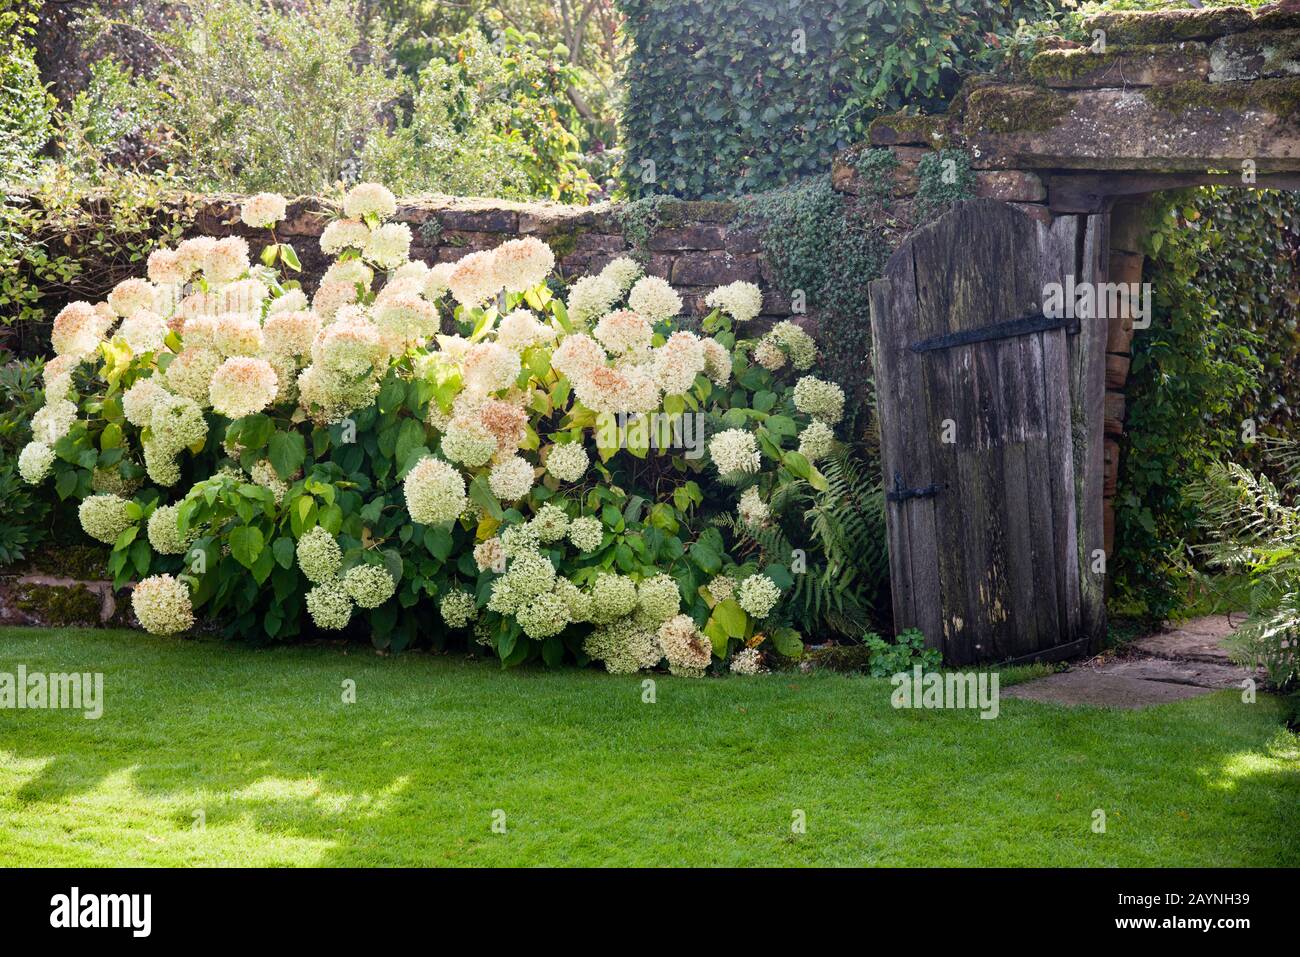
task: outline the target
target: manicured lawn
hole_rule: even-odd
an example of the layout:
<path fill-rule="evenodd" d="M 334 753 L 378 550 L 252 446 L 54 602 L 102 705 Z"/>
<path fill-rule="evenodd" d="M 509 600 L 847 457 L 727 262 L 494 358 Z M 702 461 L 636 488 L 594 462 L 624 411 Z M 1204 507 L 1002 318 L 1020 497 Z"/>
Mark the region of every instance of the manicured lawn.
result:
<path fill-rule="evenodd" d="M 595 672 L 501 671 L 489 663 L 417 654 L 382 659 L 360 648 L 253 649 L 224 643 L 161 640 L 130 632 L 0 629 L 0 671 L 103 671 L 106 712 L 97 722 L 70 711 L 0 710 L 0 863 L 11 865 L 603 865 L 1300 865 L 1300 741 L 1281 727 L 1276 700 L 1244 705 L 1231 691 L 1136 713 L 1075 710 L 1005 699 L 998 720 L 981 720 L 975 712 L 895 711 L 888 681 L 827 675 L 783 675 L 696 681 L 657 676 L 657 704 L 642 703 L 642 679 Z M 344 679 L 356 681 L 357 703 L 340 701 Z M 1097 807 L 1107 812 L 1106 834 L 1090 828 Z M 790 830 L 796 808 L 806 815 L 806 834 Z M 496 809 L 504 811 L 506 834 L 491 830 Z"/>

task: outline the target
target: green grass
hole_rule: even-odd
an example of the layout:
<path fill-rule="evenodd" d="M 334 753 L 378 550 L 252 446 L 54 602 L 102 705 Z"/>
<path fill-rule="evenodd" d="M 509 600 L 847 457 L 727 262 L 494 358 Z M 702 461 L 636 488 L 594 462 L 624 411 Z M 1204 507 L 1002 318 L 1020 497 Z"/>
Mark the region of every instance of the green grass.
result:
<path fill-rule="evenodd" d="M 1279 725 L 1280 704 L 1267 696 L 1248 706 L 1230 691 L 1139 712 L 1078 711 L 1006 698 L 998 720 L 981 720 L 975 712 L 895 711 L 888 681 L 828 674 L 693 680 L 657 676 L 657 704 L 642 703 L 642 679 L 589 671 L 501 671 L 487 662 L 418 654 L 386 659 L 354 647 L 256 649 L 216 642 L 168 641 L 123 631 L 0 629 L 0 671 L 103 671 L 106 713 L 96 722 L 70 711 L 0 710 L 0 863 L 12 865 L 810 865 L 1300 865 L 1300 741 Z M 357 704 L 340 702 L 344 679 L 356 681 Z M 1106 834 L 1092 833 L 1092 814 L 1099 807 L 1107 814 Z M 506 834 L 491 830 L 494 809 L 505 811 Z M 806 815 L 806 834 L 791 833 L 796 808 Z"/>

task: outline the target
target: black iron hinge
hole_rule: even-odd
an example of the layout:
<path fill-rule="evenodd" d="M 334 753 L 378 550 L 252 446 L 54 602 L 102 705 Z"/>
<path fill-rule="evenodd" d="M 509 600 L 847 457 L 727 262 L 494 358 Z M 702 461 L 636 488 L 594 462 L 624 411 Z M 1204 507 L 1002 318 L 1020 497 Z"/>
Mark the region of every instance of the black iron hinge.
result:
<path fill-rule="evenodd" d="M 948 486 L 935 483 L 922 487 L 914 488 L 906 486 L 900 473 L 895 471 L 893 488 L 885 494 L 888 502 L 902 502 L 914 498 L 927 498 L 935 496 Z"/>
<path fill-rule="evenodd" d="M 989 326 L 942 335 L 918 341 L 910 345 L 910 350 L 919 353 L 975 343 L 1064 328 L 1069 335 L 1078 334 L 1080 327 L 1078 318 L 1050 317 L 1039 315 L 998 323 Z"/>

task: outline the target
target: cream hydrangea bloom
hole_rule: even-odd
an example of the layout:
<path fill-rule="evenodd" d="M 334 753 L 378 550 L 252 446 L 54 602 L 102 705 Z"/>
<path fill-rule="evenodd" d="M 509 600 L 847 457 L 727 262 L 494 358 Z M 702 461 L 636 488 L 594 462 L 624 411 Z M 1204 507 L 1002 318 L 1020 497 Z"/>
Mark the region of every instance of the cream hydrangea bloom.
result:
<path fill-rule="evenodd" d="M 575 442 L 551 446 L 545 461 L 545 466 L 548 473 L 561 482 L 572 483 L 581 479 L 588 469 L 590 460 L 587 453 L 581 444 Z"/>
<path fill-rule="evenodd" d="M 413 521 L 421 524 L 438 525 L 454 521 L 465 509 L 468 503 L 464 478 L 454 467 L 444 461 L 430 456 L 423 459 L 408 473 L 404 481 L 404 495 L 408 511 Z"/>
<path fill-rule="evenodd" d="M 125 317 L 141 312 L 153 311 L 157 289 L 149 281 L 138 278 L 129 278 L 117 284 L 107 297 L 107 304 L 116 316 Z"/>
<path fill-rule="evenodd" d="M 132 594 L 132 608 L 141 625 L 151 634 L 162 636 L 180 633 L 192 627 L 194 620 L 193 608 L 188 586 L 182 581 L 168 574 L 147 577 L 134 587 Z"/>
<path fill-rule="evenodd" d="M 310 308 L 308 298 L 303 290 L 299 288 L 286 290 L 272 300 L 268 307 L 268 312 L 272 315 L 280 313 L 290 313 L 304 311 Z"/>
<path fill-rule="evenodd" d="M 356 566 L 350 569 L 343 575 L 342 582 L 347 595 L 360 607 L 366 609 L 376 609 L 394 595 L 396 588 L 396 584 L 385 568 L 375 565 L 366 564 Z"/>
<path fill-rule="evenodd" d="M 497 392 L 512 387 L 522 370 L 522 362 L 519 354 L 497 342 L 480 342 L 471 346 L 465 355 L 462 365 L 462 372 L 466 388 L 481 393 Z"/>
<path fill-rule="evenodd" d="M 201 408 L 194 400 L 176 395 L 167 395 L 154 406 L 150 417 L 150 427 L 156 447 L 165 452 L 174 453 L 203 441 L 207 436 L 208 426 Z"/>
<path fill-rule="evenodd" d="M 169 329 L 167 322 L 160 316 L 146 309 L 135 313 L 123 321 L 117 332 L 135 355 L 140 355 L 162 349 Z"/>
<path fill-rule="evenodd" d="M 837 385 L 811 376 L 803 376 L 796 384 L 794 390 L 794 402 L 797 410 L 829 425 L 837 424 L 843 417 L 845 397 L 843 390 Z"/>
<path fill-rule="evenodd" d="M 599 519 L 591 516 L 585 516 L 574 519 L 569 525 L 568 530 L 569 541 L 581 552 L 589 553 L 599 548 L 603 542 L 604 533 L 602 524 Z"/>
<path fill-rule="evenodd" d="M 800 433 L 798 451 L 802 454 L 811 462 L 815 462 L 826 457 L 833 451 L 835 443 L 834 433 L 830 426 L 819 420 L 814 420 Z"/>
<path fill-rule="evenodd" d="M 277 193 L 263 192 L 251 196 L 241 204 L 240 213 L 241 220 L 250 228 L 267 228 L 284 219 L 287 205 L 285 198 Z"/>
<path fill-rule="evenodd" d="M 589 375 L 596 369 L 604 366 L 608 357 L 602 348 L 595 340 L 583 333 L 572 333 L 565 337 L 552 355 L 551 362 L 552 366 L 572 383 L 576 383 Z"/>
<path fill-rule="evenodd" d="M 729 664 L 730 671 L 735 674 L 749 676 L 759 674 L 762 670 L 762 653 L 756 648 L 745 648 L 736 653 Z"/>
<path fill-rule="evenodd" d="M 555 265 L 554 253 L 546 243 L 532 236 L 519 239 L 509 240 L 496 248 L 494 252 L 494 268 L 501 285 L 509 292 L 523 292 L 543 283 Z"/>
<path fill-rule="evenodd" d="M 760 466 L 760 455 L 754 434 L 742 429 L 728 429 L 714 436 L 710 441 L 708 447 L 711 458 L 722 476 L 727 477 L 744 475 L 756 473 Z"/>
<path fill-rule="evenodd" d="M 90 496 L 82 501 L 78 510 L 81 527 L 88 535 L 96 540 L 106 544 L 113 544 L 121 533 L 133 523 L 127 512 L 130 502 L 117 494 L 105 493 Z"/>
<path fill-rule="evenodd" d="M 307 311 L 281 311 L 270 314 L 262 328 L 263 348 L 268 355 L 305 358 L 311 355 L 312 346 L 321 328 L 321 319 L 317 314 Z"/>
<path fill-rule="evenodd" d="M 160 285 L 178 285 L 189 281 L 191 271 L 187 268 L 185 262 L 176 250 L 161 248 L 150 253 L 147 262 L 147 275 L 151 281 Z"/>
<path fill-rule="evenodd" d="M 462 590 L 453 590 L 444 595 L 440 602 L 439 609 L 441 616 L 446 624 L 451 628 L 460 629 L 467 627 L 477 618 L 477 610 L 474 596 L 470 592 Z"/>
<path fill-rule="evenodd" d="M 780 598 L 780 589 L 770 577 L 762 574 L 753 574 L 741 581 L 737 589 L 736 598 L 742 608 L 756 619 L 762 619 L 768 616 Z"/>
<path fill-rule="evenodd" d="M 584 652 L 594 659 L 602 661 L 611 674 L 625 674 L 652 667 L 664 656 L 655 632 L 642 626 L 630 617 L 618 619 L 594 630 L 584 642 Z"/>
<path fill-rule="evenodd" d="M 52 446 L 71 430 L 73 423 L 77 420 L 78 410 L 76 404 L 66 399 L 57 399 L 46 404 L 35 413 L 31 421 L 31 429 L 34 440 Z"/>
<path fill-rule="evenodd" d="M 344 218 L 331 221 L 322 232 L 320 240 L 320 250 L 327 255 L 336 255 L 348 249 L 360 250 L 366 246 L 370 236 L 370 227 L 358 219 Z"/>
<path fill-rule="evenodd" d="M 202 270 L 206 279 L 211 283 L 225 283 L 232 282 L 245 274 L 250 267 L 248 243 L 242 237 L 230 236 L 219 240 L 203 255 Z"/>
<path fill-rule="evenodd" d="M 447 283 L 454 299 L 463 306 L 470 308 L 480 306 L 503 288 L 503 283 L 496 270 L 495 257 L 492 251 L 479 251 L 468 254 L 456 262 L 447 276 Z"/>
<path fill-rule="evenodd" d="M 595 326 L 594 336 L 609 353 L 614 354 L 641 352 L 650 348 L 653 332 L 652 325 L 644 318 L 631 310 L 618 310 L 604 315 Z"/>
<path fill-rule="evenodd" d="M 597 275 L 581 277 L 570 287 L 567 304 L 567 309 L 570 319 L 575 323 L 586 325 L 604 315 L 620 297 L 623 292 L 612 279 Z"/>
<path fill-rule="evenodd" d="M 139 379 L 123 394 L 122 401 L 123 413 L 128 422 L 138 427 L 144 427 L 150 423 L 154 407 L 170 394 L 161 384 L 157 375 Z"/>
<path fill-rule="evenodd" d="M 403 223 L 387 223 L 371 231 L 370 235 L 362 253 L 363 258 L 384 269 L 395 269 L 408 261 L 412 237 L 410 227 Z"/>
<path fill-rule="evenodd" d="M 614 283 L 618 288 L 621 294 L 630 289 L 643 272 L 642 266 L 636 261 L 628 257 L 618 257 L 608 263 L 600 272 L 601 277 Z"/>
<path fill-rule="evenodd" d="M 674 395 L 685 393 L 693 386 L 696 376 L 705 370 L 706 358 L 704 348 L 699 337 L 690 332 L 678 331 L 669 336 L 665 344 L 654 352 L 654 375 L 656 383 L 665 394 Z"/>
<path fill-rule="evenodd" d="M 378 183 L 369 182 L 357 184 L 348 191 L 343 202 L 343 209 L 345 216 L 355 219 L 371 216 L 377 217 L 381 220 L 393 216 L 397 208 L 396 197 L 388 188 Z"/>
<path fill-rule="evenodd" d="M 489 475 L 489 486 L 494 494 L 503 502 L 513 502 L 526 497 L 533 488 L 534 474 L 533 466 L 520 456 L 511 456 L 493 465 Z"/>
<path fill-rule="evenodd" d="M 538 321 L 531 311 L 518 309 L 502 318 L 497 328 L 496 342 L 514 351 L 521 352 L 534 345 L 549 340 L 554 336 L 552 330 Z"/>
<path fill-rule="evenodd" d="M 236 419 L 262 411 L 274 400 L 278 390 L 278 380 L 275 370 L 266 360 L 243 356 L 235 356 L 225 360 L 213 375 L 209 391 L 210 402 L 215 411 L 232 419 Z"/>
<path fill-rule="evenodd" d="M 757 487 L 749 487 L 742 493 L 737 508 L 738 516 L 741 522 L 753 528 L 760 528 L 767 524 L 770 517 L 770 511 L 767 505 L 762 501 Z"/>
<path fill-rule="evenodd" d="M 721 310 L 738 323 L 748 322 L 758 316 L 762 308 L 762 294 L 760 288 L 751 282 L 736 281 L 715 289 L 707 296 L 705 301 L 707 306 Z"/>
<path fill-rule="evenodd" d="M 347 626 L 350 621 L 353 609 L 353 603 L 339 578 L 331 578 L 311 588 L 304 597 L 308 613 L 317 627 L 326 630 L 341 630 Z"/>
<path fill-rule="evenodd" d="M 103 328 L 102 320 L 90 303 L 80 301 L 69 303 L 56 315 L 51 332 L 51 343 L 56 355 L 69 355 L 79 358 L 87 356 L 98 348 Z"/>
<path fill-rule="evenodd" d="M 682 303 L 680 297 L 667 281 L 659 277 L 647 276 L 637 281 L 629 294 L 628 301 L 630 308 L 654 322 L 672 318 L 681 313 Z"/>
<path fill-rule="evenodd" d="M 179 555 L 184 554 L 197 537 L 197 530 L 191 529 L 183 535 L 179 529 L 179 504 L 159 506 L 150 516 L 147 525 L 147 535 L 149 543 L 156 553 L 164 555 Z"/>
<path fill-rule="evenodd" d="M 306 578 L 315 584 L 320 584 L 336 577 L 341 567 L 342 557 L 341 549 L 334 537 L 323 527 L 318 525 L 312 528 L 299 539 L 296 548 L 297 563 Z"/>
<path fill-rule="evenodd" d="M 168 365 L 163 377 L 170 390 L 177 394 L 201 403 L 207 403 L 212 377 L 223 360 L 215 350 L 198 347 L 189 347 L 182 350 Z M 139 380 L 146 383 L 152 380 Z"/>
<path fill-rule="evenodd" d="M 37 485 L 50 474 L 55 458 L 55 453 L 49 445 L 39 441 L 33 441 L 26 444 L 20 452 L 18 462 L 18 470 L 21 477 L 26 484 Z"/>
<path fill-rule="evenodd" d="M 712 660 L 712 646 L 708 638 L 702 634 L 688 615 L 678 614 L 665 621 L 658 630 L 657 637 L 672 674 L 681 677 L 702 677 Z"/>

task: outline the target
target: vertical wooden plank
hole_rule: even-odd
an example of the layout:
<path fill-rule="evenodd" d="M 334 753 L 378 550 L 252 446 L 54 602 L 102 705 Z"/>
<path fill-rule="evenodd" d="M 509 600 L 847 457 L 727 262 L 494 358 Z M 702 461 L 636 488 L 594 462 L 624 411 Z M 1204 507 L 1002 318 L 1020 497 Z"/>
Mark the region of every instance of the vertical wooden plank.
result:
<path fill-rule="evenodd" d="M 998 375 L 1004 398 L 1001 436 L 1003 493 L 1001 499 L 1000 517 L 1005 531 L 1005 547 L 1011 600 L 1010 617 L 998 641 L 999 657 L 1015 658 L 1034 653 L 1040 644 L 1038 606 L 1045 603 L 1036 588 L 1033 560 L 1031 500 L 1042 497 L 1042 489 L 1031 489 L 1028 482 L 1027 411 L 1028 406 L 1026 373 L 1022 351 L 1023 337 L 1003 341 L 997 344 Z"/>
<path fill-rule="evenodd" d="M 920 357 L 909 349 L 919 336 L 918 276 L 915 262 L 910 252 L 890 263 L 895 269 L 889 275 L 892 289 L 891 312 L 895 317 L 892 339 L 899 385 L 896 396 L 900 409 L 901 452 L 897 472 L 908 487 L 924 487 L 936 481 L 927 435 L 929 428 L 925 395 L 919 384 L 921 380 Z M 937 551 L 935 505 L 934 498 L 912 498 L 902 502 L 886 504 L 899 521 L 905 523 L 908 532 L 910 571 L 914 601 L 912 624 L 924 634 L 928 645 L 943 649 L 943 629 L 941 613 L 944 603 L 935 557 Z M 894 485 L 892 473 L 888 485 Z"/>
<path fill-rule="evenodd" d="M 1095 651 L 1102 646 L 1106 633 L 1105 578 L 1092 571 L 1093 556 L 1104 549 L 1103 509 L 1104 457 L 1105 350 L 1108 324 L 1106 317 L 1082 321 L 1080 334 L 1073 339 L 1070 356 L 1072 417 L 1081 448 L 1075 467 L 1075 483 L 1079 514 L 1078 553 L 1081 634 Z M 1078 267 L 1080 280 L 1095 283 L 1106 282 L 1109 256 L 1109 215 L 1081 216 L 1082 238 Z"/>
<path fill-rule="evenodd" d="M 1035 603 L 1038 628 L 1038 650 L 1049 648 L 1060 641 L 1061 631 L 1059 612 L 1061 585 L 1056 564 L 1055 534 L 1052 511 L 1050 458 L 1046 419 L 1046 404 L 1042 334 L 1024 337 L 1021 342 L 1022 367 L 1025 383 L 1025 401 L 1026 498 L 1030 529 L 1030 560 L 1033 572 L 1033 587 L 1038 599 Z"/>
<path fill-rule="evenodd" d="M 893 471 L 902 467 L 901 411 L 898 402 L 901 386 L 898 380 L 899 360 L 892 303 L 892 283 L 887 279 L 879 279 L 869 285 L 870 318 L 873 348 L 873 370 L 876 378 L 877 414 L 881 437 L 882 476 L 886 489 L 891 488 Z M 915 597 L 911 573 L 911 549 L 905 515 L 891 511 L 886 522 L 892 605 L 895 629 L 901 631 L 916 625 Z"/>

